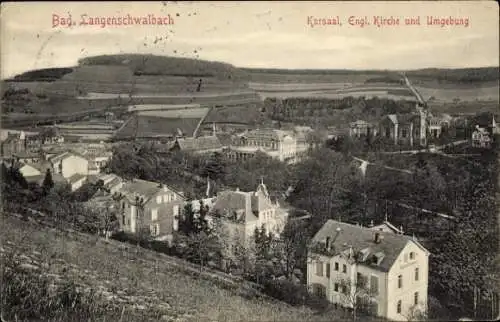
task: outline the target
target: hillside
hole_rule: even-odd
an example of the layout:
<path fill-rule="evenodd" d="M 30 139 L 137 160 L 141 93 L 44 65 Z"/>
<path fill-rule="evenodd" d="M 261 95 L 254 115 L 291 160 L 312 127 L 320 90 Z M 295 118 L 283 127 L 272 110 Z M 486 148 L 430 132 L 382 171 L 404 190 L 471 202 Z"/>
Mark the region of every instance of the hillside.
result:
<path fill-rule="evenodd" d="M 46 269 L 46 274 L 56 282 L 73 281 L 85 290 L 90 289 L 96 290 L 95 296 L 108 304 L 110 309 L 118 306 L 122 321 L 152 321 L 156 320 L 175 321 L 235 321 L 239 320 L 272 321 L 332 321 L 337 317 L 326 314 L 314 314 L 310 309 L 299 309 L 277 301 L 255 297 L 255 291 L 251 292 L 239 283 L 231 282 L 234 278 L 215 277 L 210 273 L 199 274 L 196 267 L 181 260 L 133 246 L 113 241 L 106 242 L 93 236 L 76 233 L 70 233 L 44 227 L 34 222 L 30 222 L 9 216 L 5 216 L 2 222 L 2 245 L 1 250 L 3 259 L 16 252 L 25 268 L 33 270 Z M 105 316 L 105 320 L 119 320 L 117 316 L 110 313 Z"/>

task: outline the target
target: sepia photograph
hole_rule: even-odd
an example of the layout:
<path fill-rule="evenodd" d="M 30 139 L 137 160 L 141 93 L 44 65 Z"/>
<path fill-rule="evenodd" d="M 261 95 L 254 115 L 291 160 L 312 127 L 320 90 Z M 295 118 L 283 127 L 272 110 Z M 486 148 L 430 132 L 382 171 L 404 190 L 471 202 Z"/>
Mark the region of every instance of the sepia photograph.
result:
<path fill-rule="evenodd" d="M 0 241 L 0 322 L 41 321 L 100 321 L 104 322 L 277 321 L 492 321 L 500 319 L 500 98 L 499 5 L 495 0 L 470 1 L 201 1 L 3 2 L 0 11 L 0 117 L 1 200 Z"/>

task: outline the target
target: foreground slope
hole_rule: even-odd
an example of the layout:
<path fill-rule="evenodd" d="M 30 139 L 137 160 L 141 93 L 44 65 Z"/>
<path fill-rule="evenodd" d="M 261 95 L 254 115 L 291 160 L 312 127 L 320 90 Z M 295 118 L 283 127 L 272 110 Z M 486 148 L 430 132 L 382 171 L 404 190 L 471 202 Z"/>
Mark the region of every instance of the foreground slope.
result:
<path fill-rule="evenodd" d="M 222 287 L 223 283 L 216 283 L 212 278 L 200 276 L 189 264 L 181 260 L 133 246 L 119 243 L 114 241 L 106 242 L 93 236 L 74 233 L 69 233 L 43 227 L 36 223 L 24 221 L 10 216 L 4 216 L 2 231 L 2 257 L 9 253 L 18 252 L 24 260 L 34 266 L 46 266 L 55 279 L 72 279 L 80 284 L 99 289 L 104 300 L 124 308 L 126 316 L 148 320 L 218 321 L 302 321 L 335 320 L 336 316 L 326 314 L 318 316 L 308 309 L 299 309 L 280 302 L 248 297 L 249 292 L 235 285 Z"/>

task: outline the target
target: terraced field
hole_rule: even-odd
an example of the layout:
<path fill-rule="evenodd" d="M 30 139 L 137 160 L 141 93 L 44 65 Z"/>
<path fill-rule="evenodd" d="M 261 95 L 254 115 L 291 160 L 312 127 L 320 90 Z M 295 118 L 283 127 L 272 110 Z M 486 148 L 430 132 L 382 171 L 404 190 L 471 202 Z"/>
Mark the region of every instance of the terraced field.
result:
<path fill-rule="evenodd" d="M 0 250 L 2 260 L 15 253 L 25 269 L 35 271 L 42 271 L 57 283 L 71 280 L 80 285 L 84 291 L 93 290 L 100 300 L 122 311 L 122 317 L 109 317 L 105 320 L 136 321 L 310 321 L 338 321 L 342 320 L 338 312 L 328 312 L 317 314 L 309 309 L 293 307 L 282 302 L 255 296 L 255 291 L 251 292 L 243 283 L 237 283 L 232 277 L 208 272 L 200 273 L 193 265 L 172 257 L 113 241 L 107 242 L 93 236 L 57 230 L 6 215 L 2 221 L 2 246 Z"/>

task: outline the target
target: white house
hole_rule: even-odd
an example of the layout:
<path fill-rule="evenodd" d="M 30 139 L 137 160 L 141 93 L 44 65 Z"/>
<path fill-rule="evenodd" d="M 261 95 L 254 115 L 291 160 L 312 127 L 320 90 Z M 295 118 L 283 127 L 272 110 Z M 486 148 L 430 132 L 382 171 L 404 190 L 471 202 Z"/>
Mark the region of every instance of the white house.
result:
<path fill-rule="evenodd" d="M 415 311 L 425 311 L 427 307 L 428 279 L 428 262 L 429 252 L 414 238 L 386 230 L 385 226 L 380 226 L 375 229 L 329 220 L 324 225 L 313 238 L 308 254 L 307 275 L 307 283 L 310 291 L 325 298 L 329 301 L 345 307 L 349 307 L 392 320 L 408 320 Z"/>
<path fill-rule="evenodd" d="M 222 223 L 232 236 L 234 241 L 239 243 L 243 246 L 248 246 L 254 235 L 255 229 L 264 227 L 267 231 L 279 235 L 284 229 L 288 216 L 288 212 L 279 206 L 279 204 L 272 201 L 265 185 L 262 182 L 255 191 L 248 192 L 238 191 L 224 191 L 219 193 L 215 201 L 210 210 L 210 220 L 215 220 L 220 217 Z"/>
<path fill-rule="evenodd" d="M 65 178 L 71 186 L 72 191 L 73 191 L 81 187 L 86 180 L 88 173 L 88 167 L 89 161 L 85 158 L 72 152 L 65 152 L 49 157 L 48 160 L 52 167 L 53 174 L 58 174 Z"/>

